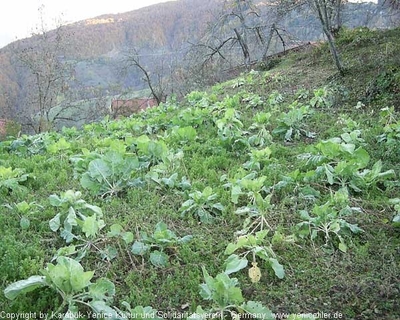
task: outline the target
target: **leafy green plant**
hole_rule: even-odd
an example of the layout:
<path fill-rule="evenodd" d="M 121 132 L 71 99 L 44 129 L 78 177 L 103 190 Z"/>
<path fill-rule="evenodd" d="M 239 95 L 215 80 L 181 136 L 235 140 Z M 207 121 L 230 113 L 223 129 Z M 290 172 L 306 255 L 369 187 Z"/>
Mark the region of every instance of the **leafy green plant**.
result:
<path fill-rule="evenodd" d="M 169 153 L 167 145 L 163 141 L 151 140 L 147 135 L 143 135 L 137 138 L 136 138 L 134 142 L 136 146 L 140 160 L 140 162 L 145 163 L 147 167 L 154 165 L 162 161 Z"/>
<path fill-rule="evenodd" d="M 303 221 L 297 224 L 297 227 L 300 237 L 304 237 L 309 236 L 311 240 L 315 240 L 320 234 L 325 238 L 325 245 L 332 244 L 338 247 L 340 251 L 345 252 L 347 251 L 347 246 L 343 237 L 343 235 L 349 235 L 352 233 L 356 234 L 364 231 L 356 225 L 348 222 L 345 218 L 353 214 L 353 212 L 360 212 L 360 208 L 350 207 L 349 204 L 349 196 L 346 188 L 341 188 L 331 196 L 331 198 L 325 203 L 321 205 L 314 205 L 311 216 L 307 210 L 300 210 L 300 217 Z"/>
<path fill-rule="evenodd" d="M 174 127 L 173 127 L 170 134 L 173 141 L 178 141 L 180 144 L 184 144 L 195 141 L 197 134 L 196 130 L 191 126 L 180 127 L 176 126 Z"/>
<path fill-rule="evenodd" d="M 235 212 L 237 214 L 246 217 L 243 224 L 243 229 L 237 232 L 236 234 L 243 235 L 252 234 L 258 230 L 262 231 L 267 227 L 271 229 L 269 225 L 267 220 L 269 215 L 275 206 L 271 204 L 272 194 L 269 194 L 263 198 L 260 194 L 252 205 L 251 202 L 249 205 L 238 208 Z"/>
<path fill-rule="evenodd" d="M 284 98 L 282 94 L 281 95 L 278 91 L 274 91 L 268 96 L 267 101 L 268 105 L 273 107 L 278 105 L 281 104 L 284 100 Z"/>
<path fill-rule="evenodd" d="M 326 87 L 322 87 L 322 88 L 315 89 L 313 93 L 314 95 L 309 102 L 311 107 L 317 108 L 326 107 L 331 107 L 332 105 L 332 101 L 331 94 L 330 90 Z"/>
<path fill-rule="evenodd" d="M 78 312 L 80 307 L 88 308 L 94 312 L 99 314 L 104 313 L 116 316 L 117 314 L 115 310 L 109 306 L 115 294 L 115 288 L 113 283 L 109 280 L 105 278 L 97 279 L 93 284 L 91 281 L 94 275 L 94 271 L 85 271 L 79 262 L 67 257 L 58 257 L 56 266 L 49 262 L 46 268 L 42 270 L 42 275 L 38 275 L 32 276 L 27 279 L 18 281 L 7 286 L 4 291 L 4 295 L 11 300 L 16 299 L 19 295 L 24 294 L 43 287 L 49 287 L 59 294 L 62 300 L 61 304 L 58 309 L 53 312 L 51 318 L 57 318 L 62 314 L 73 314 Z"/>
<path fill-rule="evenodd" d="M 210 110 L 206 108 L 196 107 L 197 108 L 190 107 L 188 108 L 183 110 L 175 117 L 171 119 L 172 124 L 175 125 L 183 127 L 184 126 L 194 126 L 196 127 L 201 125 L 208 121 L 210 121 L 209 114 Z"/>
<path fill-rule="evenodd" d="M 124 231 L 122 226 L 119 224 L 114 224 L 110 226 L 110 230 L 107 235 L 107 236 L 112 237 L 119 237 L 123 239 L 126 244 L 129 244 L 133 242 L 133 237 L 134 239 L 133 233 L 129 231 Z"/>
<path fill-rule="evenodd" d="M 80 182 L 83 188 L 90 190 L 94 194 L 104 197 L 117 195 L 125 191 L 129 187 L 134 187 L 140 185 L 141 180 L 134 175 L 142 168 L 138 158 L 134 156 L 120 153 L 116 151 L 110 151 L 103 155 L 99 155 L 96 159 L 90 161 L 87 166 L 86 171 L 81 175 Z M 85 165 L 85 159 L 78 159 L 75 160 L 75 166 L 80 166 Z"/>
<path fill-rule="evenodd" d="M 258 95 L 253 93 L 247 93 L 242 96 L 242 101 L 246 104 L 246 108 L 251 108 L 262 107 L 264 103 L 263 99 Z"/>
<path fill-rule="evenodd" d="M 195 91 L 193 91 L 186 95 L 186 98 L 190 106 L 202 108 L 208 108 L 211 104 L 217 100 L 215 95 L 210 95 L 205 92 Z"/>
<path fill-rule="evenodd" d="M 269 123 L 270 120 L 272 115 L 270 112 L 259 112 L 255 114 L 253 118 L 254 124 L 261 125 L 265 124 L 264 125 Z"/>
<path fill-rule="evenodd" d="M 158 172 L 153 170 L 146 174 L 146 179 L 151 182 L 155 183 L 158 187 L 164 190 L 170 190 L 174 189 L 179 190 L 186 191 L 191 189 L 191 185 L 190 183 L 185 176 L 181 178 L 180 182 L 178 179 L 178 173 L 174 173 L 170 176 L 168 177 L 164 177 L 160 176 Z"/>
<path fill-rule="evenodd" d="M 381 109 L 380 108 L 379 117 L 379 122 L 384 126 L 385 126 L 396 123 L 398 121 L 397 118 L 396 112 L 394 107 L 386 107 Z"/>
<path fill-rule="evenodd" d="M 232 179 L 228 179 L 229 181 L 222 186 L 226 187 L 231 188 L 231 202 L 235 204 L 239 204 L 240 199 L 245 197 L 247 205 L 253 206 L 257 206 L 263 208 L 265 201 L 263 194 L 268 191 L 264 184 L 267 178 L 266 176 L 257 177 L 257 171 L 253 171 L 243 177 L 236 176 Z M 220 180 L 222 181 L 227 180 L 227 176 L 223 175 Z M 269 152 L 267 149 L 266 151 L 268 154 Z"/>
<path fill-rule="evenodd" d="M 177 173 L 182 171 L 182 169 L 187 172 L 185 165 L 183 161 L 184 155 L 182 151 L 178 151 L 177 153 L 170 153 L 164 157 L 162 161 L 156 165 L 150 168 L 150 169 L 145 176 L 146 181 L 151 184 L 155 184 L 157 189 L 165 190 L 186 191 L 191 190 L 191 184 L 187 177 L 183 176 L 179 180 L 179 174 Z"/>
<path fill-rule="evenodd" d="M 20 168 L 16 168 L 0 166 L 0 191 L 10 192 L 23 191 L 27 189 L 22 184 L 22 183 L 28 180 L 29 177 L 33 177 L 29 174 L 25 173 L 25 171 L 24 170 Z"/>
<path fill-rule="evenodd" d="M 345 137 L 339 138 L 332 138 L 328 140 L 322 141 L 316 145 L 317 154 L 305 154 L 300 157 L 306 159 L 308 165 L 318 165 L 314 171 L 309 173 L 309 177 L 317 178 L 325 176 L 323 179 L 331 185 L 336 184 L 342 187 L 348 186 L 355 191 L 359 192 L 368 187 L 375 186 L 378 182 L 393 178 L 396 175 L 393 169 L 382 172 L 383 165 L 381 160 L 377 161 L 370 170 L 366 168 L 370 160 L 368 152 L 362 147 L 356 148 L 356 145 L 352 143 L 347 143 L 343 140 Z"/>
<path fill-rule="evenodd" d="M 400 198 L 392 198 L 394 199 L 390 199 L 389 202 L 390 204 L 394 205 L 394 207 L 395 211 L 396 211 L 392 220 L 393 225 L 397 227 L 400 227 Z"/>
<path fill-rule="evenodd" d="M 29 216 L 37 213 L 39 208 L 44 208 L 35 202 L 33 202 L 27 203 L 26 201 L 22 201 L 13 205 L 14 206 L 7 204 L 3 206 L 7 207 L 7 208 L 16 212 L 20 219 L 20 227 L 24 230 L 28 229 L 30 225 L 30 221 Z"/>
<path fill-rule="evenodd" d="M 218 129 L 218 135 L 224 147 L 228 149 L 237 150 L 242 150 L 248 146 L 248 141 L 244 136 L 248 133 L 242 130 L 243 124 L 240 119 L 240 114 L 236 109 L 232 108 L 221 109 L 224 111 L 224 116 L 215 120 L 214 121 Z"/>
<path fill-rule="evenodd" d="M 26 155 L 31 156 L 37 154 L 42 154 L 46 152 L 48 143 L 53 140 L 53 134 L 47 133 L 44 133 L 32 136 L 23 135 L 17 139 L 12 141 L 9 148 L 10 152 L 20 155 Z"/>
<path fill-rule="evenodd" d="M 302 136 L 310 138 L 315 138 L 316 133 L 308 130 L 305 119 L 311 114 L 310 106 L 304 105 L 299 105 L 296 101 L 290 106 L 290 110 L 286 113 L 283 113 L 278 120 L 278 124 L 272 133 L 285 139 L 285 141 L 292 141 L 293 139 L 298 140 Z"/>
<path fill-rule="evenodd" d="M 249 152 L 250 159 L 245 163 L 243 165 L 244 168 L 249 170 L 252 171 L 252 170 L 259 171 L 262 169 L 265 164 L 269 162 L 272 151 L 269 147 L 265 147 L 265 148 L 260 150 L 258 149 L 252 149 L 250 154 Z"/>
<path fill-rule="evenodd" d="M 232 85 L 231 84 L 231 88 L 236 89 L 234 88 L 238 88 L 242 86 L 246 83 L 246 79 L 244 77 L 240 77 L 238 78 L 237 78 L 231 81 Z"/>
<path fill-rule="evenodd" d="M 71 148 L 71 143 L 67 141 L 66 140 L 64 137 L 61 137 L 58 141 L 47 145 L 47 151 L 51 153 L 51 154 L 55 154 L 61 151 L 65 152 Z"/>
<path fill-rule="evenodd" d="M 271 144 L 273 139 L 271 134 L 269 130 L 267 129 L 265 125 L 253 125 L 249 127 L 249 130 L 251 130 L 254 132 L 248 139 L 249 144 L 254 147 L 259 147 L 261 148 L 266 146 L 267 145 Z M 252 130 L 256 130 L 256 132 L 255 132 Z"/>
<path fill-rule="evenodd" d="M 151 235 L 149 235 L 145 232 L 140 232 L 140 239 L 134 242 L 132 246 L 131 251 L 133 254 L 143 256 L 149 252 L 149 259 L 152 264 L 157 267 L 165 267 L 168 265 L 169 255 L 165 252 L 171 251 L 175 251 L 175 247 L 181 244 L 186 243 L 192 239 L 192 235 L 187 235 L 181 238 L 177 237 L 173 231 L 169 230 L 166 224 L 160 221 L 155 227 L 155 232 Z"/>
<path fill-rule="evenodd" d="M 267 126 L 271 117 L 271 113 L 260 112 L 256 114 L 253 119 L 254 123 L 250 125 L 249 129 L 249 133 L 250 137 L 248 139 L 249 144 L 254 147 L 260 147 L 260 148 L 264 147 L 268 144 L 271 144 L 273 139 Z"/>
<path fill-rule="evenodd" d="M 238 271 L 248 266 L 249 257 L 247 256 L 251 255 L 252 266 L 249 270 L 249 276 L 252 282 L 258 282 L 261 277 L 261 272 L 257 265 L 257 258 L 265 261 L 274 272 L 279 279 L 283 279 L 285 274 L 283 266 L 278 261 L 270 243 L 269 245 L 265 245 L 266 241 L 266 237 L 268 234 L 269 230 L 261 230 L 254 234 L 250 234 L 238 237 L 235 243 L 229 243 L 225 250 L 225 254 L 230 256 L 225 261 L 226 266 L 225 273 L 230 274 Z M 238 255 L 233 253 L 238 251 L 242 252 Z"/>
<path fill-rule="evenodd" d="M 295 94 L 296 101 L 297 100 L 307 100 L 309 98 L 310 92 L 309 90 L 302 88 L 298 90 L 297 90 Z"/>
<path fill-rule="evenodd" d="M 203 299 L 211 302 L 212 304 L 210 309 L 205 311 L 201 306 L 197 307 L 196 312 L 189 317 L 190 320 L 204 319 L 205 316 L 213 314 L 213 317 L 223 319 L 228 315 L 233 319 L 238 319 L 241 315 L 245 316 L 246 315 L 256 319 L 267 319 L 271 320 L 275 318 L 267 307 L 263 306 L 260 302 L 248 301 L 246 302 L 243 297 L 240 287 L 238 287 L 239 281 L 235 278 L 230 278 L 228 274 L 224 273 L 220 273 L 214 278 L 209 275 L 206 269 L 202 267 L 205 283 L 200 285 L 200 294 Z"/>
<path fill-rule="evenodd" d="M 69 190 L 64 192 L 59 196 L 54 194 L 49 197 L 50 204 L 54 207 L 58 208 L 62 211 L 58 213 L 49 221 L 50 229 L 55 232 L 60 230 L 60 235 L 67 243 L 71 243 L 75 239 L 79 239 L 83 233 L 86 238 L 94 239 L 99 233 L 99 232 L 105 225 L 104 221 L 102 220 L 103 214 L 100 207 L 88 204 L 81 198 L 82 194 L 78 191 Z M 78 234 L 74 234 L 73 232 L 78 232 Z"/>
<path fill-rule="evenodd" d="M 387 149 L 386 153 L 391 154 L 398 156 L 398 152 L 400 143 L 400 121 L 398 121 L 393 108 L 385 108 L 381 109 L 380 116 L 380 121 L 383 125 L 383 133 L 377 136 L 378 143 L 383 143 Z"/>
<path fill-rule="evenodd" d="M 210 187 L 205 187 L 203 191 L 196 190 L 188 195 L 189 199 L 184 202 L 181 207 L 181 213 L 183 217 L 187 214 L 194 214 L 199 218 L 201 222 L 206 223 L 210 223 L 214 220 L 213 216 L 221 214 L 225 210 L 224 206 L 220 203 L 216 202 L 217 194 L 213 193 L 213 189 Z"/>
<path fill-rule="evenodd" d="M 80 261 L 87 257 L 88 253 L 95 252 L 100 255 L 101 259 L 104 260 L 110 261 L 116 258 L 119 252 L 123 254 L 127 253 L 130 258 L 128 247 L 133 241 L 133 233 L 128 231 L 124 231 L 121 225 L 117 224 L 110 225 L 110 231 L 106 234 L 99 232 L 105 228 L 103 227 L 93 236 L 85 237 L 80 234 L 77 234 L 68 246 L 65 246 L 58 249 L 52 260 L 53 261 L 60 256 L 67 256 L 73 258 L 77 261 Z M 103 222 L 97 223 L 103 226 Z M 124 244 L 125 248 L 121 248 Z M 133 265 L 132 259 L 130 259 L 132 263 Z"/>

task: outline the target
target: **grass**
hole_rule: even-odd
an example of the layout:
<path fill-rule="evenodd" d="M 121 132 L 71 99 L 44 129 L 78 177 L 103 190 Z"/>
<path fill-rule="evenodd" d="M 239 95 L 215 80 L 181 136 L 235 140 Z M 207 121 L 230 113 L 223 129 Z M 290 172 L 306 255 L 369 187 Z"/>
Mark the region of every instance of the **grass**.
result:
<path fill-rule="evenodd" d="M 398 196 L 399 189 L 398 176 L 387 181 L 382 180 L 358 192 L 350 191 L 350 205 L 361 208 L 361 212 L 346 218 L 365 230 L 360 234 L 343 234 L 348 252 L 343 252 L 333 243 L 324 244 L 322 237 L 301 239 L 295 228 L 300 221 L 299 211 L 325 202 L 339 187 L 316 177 L 307 182 L 307 168 L 297 156 L 313 151 L 319 141 L 340 136 L 343 132 L 356 129 L 361 131 L 362 142 L 358 142 L 371 156 L 368 168 L 381 159 L 385 170 L 394 169 L 398 175 L 398 155 L 384 143 L 378 143 L 376 137 L 383 133 L 384 125 L 379 114 L 381 108 L 394 106 L 393 115 L 398 122 L 400 64 L 398 58 L 400 29 L 382 31 L 355 30 L 345 32 L 337 42 L 347 70 L 343 78 L 338 77 L 331 61 L 328 48 L 324 43 L 311 51 L 295 53 L 282 58 L 274 69 L 254 71 L 199 93 L 179 103 L 173 103 L 118 121 L 106 121 L 86 126 L 80 131 L 36 135 L 43 142 L 40 148 L 27 136 L 18 141 L 26 141 L 26 148 L 17 148 L 11 139 L 0 144 L 0 167 L 20 168 L 31 175 L 27 181 L 19 183 L 23 188 L 0 187 L 1 203 L 11 205 L 22 201 L 35 202 L 43 208 L 30 216 L 30 228 L 22 230 L 16 212 L 0 205 L 0 230 L 2 237 L 0 248 L 0 280 L 2 290 L 11 283 L 38 273 L 51 260 L 57 249 L 66 243 L 48 228 L 48 223 L 58 209 L 49 205 L 48 196 L 71 189 L 81 191 L 86 202 L 102 207 L 106 225 L 103 234 L 116 222 L 137 239 L 140 231 L 152 232 L 160 220 L 179 236 L 193 234 L 193 241 L 167 250 L 170 264 L 162 268 L 153 266 L 147 257 L 132 255 L 129 245 L 113 240 L 105 240 L 104 247 L 115 246 L 117 257 L 109 262 L 92 253 L 81 262 L 85 269 L 96 271 L 95 276 L 109 278 L 116 286 L 115 306 L 125 300 L 132 305 L 150 305 L 164 312 L 194 312 L 200 304 L 207 310 L 212 302 L 203 300 L 199 294 L 199 286 L 204 280 L 200 266 L 204 266 L 213 277 L 224 270 L 226 245 L 236 239 L 235 233 L 242 228 L 244 218 L 234 213 L 238 207 L 248 205 L 250 197 L 242 194 L 238 203 L 232 203 L 230 190 L 220 178 L 224 175 L 233 181 L 248 173 L 243 167 L 253 149 L 271 148 L 271 155 L 257 171 L 257 176 L 265 176 L 263 196 L 272 193 L 272 206 L 267 215 L 271 238 L 277 230 L 286 237 L 294 236 L 295 242 L 281 240 L 273 243 L 273 249 L 285 270 L 285 278 L 279 280 L 265 263 L 258 263 L 263 275 L 259 283 L 251 283 L 246 269 L 230 275 L 238 278 L 245 300 L 260 301 L 276 313 L 341 313 L 345 319 L 398 319 L 400 314 L 397 308 L 400 296 L 399 277 L 400 232 L 392 223 L 394 210 L 387 200 Z M 163 187 L 144 179 L 147 168 L 138 174 L 144 181 L 143 187 L 129 187 L 115 197 L 102 198 L 81 186 L 71 157 L 89 150 L 102 154 L 122 144 L 125 153 L 138 155 L 144 161 L 147 157 L 137 148 L 135 139 L 144 133 L 154 140 L 163 140 L 171 154 L 183 150 L 183 158 L 167 164 L 162 161 L 155 167 L 163 178 L 177 172 L 180 180 L 184 175 L 191 183 L 190 191 L 178 192 L 176 188 Z M 301 125 L 317 134 L 315 138 L 299 137 L 286 142 L 282 136 L 271 134 L 302 89 L 307 94 L 300 102 L 307 105 L 314 96 L 314 90 L 326 87 L 331 106 L 314 108 L 309 116 L 303 119 Z M 226 209 L 210 224 L 200 223 L 196 215 L 181 215 L 180 208 L 194 190 L 201 190 L 210 186 Z M 0 294 L 0 312 L 49 312 L 61 303 L 50 289 L 32 291 L 11 302 Z M 273 139 L 264 146 L 251 146 L 245 143 L 254 131 L 251 127 L 257 112 L 271 112 L 271 118 L 265 124 Z M 226 140 L 233 131 L 220 132 L 215 121 L 222 118 L 227 107 L 235 108 L 243 125 L 231 140 Z M 195 141 L 188 142 L 171 134 L 173 125 L 195 127 L 197 134 Z M 71 145 L 52 153 L 48 149 L 62 137 Z M 264 103 L 253 106 L 245 99 L 250 93 L 259 96 Z M 303 195 L 305 187 L 311 187 L 320 194 L 314 199 Z M 273 104 L 267 99 L 277 90 L 284 100 Z"/>

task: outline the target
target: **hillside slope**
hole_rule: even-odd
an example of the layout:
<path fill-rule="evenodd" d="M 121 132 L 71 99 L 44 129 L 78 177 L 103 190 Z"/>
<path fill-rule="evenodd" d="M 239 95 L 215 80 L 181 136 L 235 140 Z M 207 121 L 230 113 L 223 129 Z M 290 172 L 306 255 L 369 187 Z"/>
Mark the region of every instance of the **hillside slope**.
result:
<path fill-rule="evenodd" d="M 373 32 L 365 29 L 344 32 L 337 42 L 348 71 L 343 79 L 336 74 L 327 45 L 279 58 L 269 71 L 254 70 L 204 91 L 191 92 L 182 102 L 173 101 L 119 121 L 105 121 L 84 126 L 82 130 L 72 128 L 1 142 L 0 147 L 0 228 L 2 239 L 0 250 L 0 271 L 1 287 L 10 299 L 0 294 L 0 311 L 64 314 L 67 310 L 80 311 L 84 318 L 90 318 L 89 311 L 112 312 L 106 305 L 118 307 L 137 317 L 142 313 L 143 318 L 186 318 L 197 319 L 218 312 L 228 319 L 237 319 L 235 313 L 250 313 L 260 319 L 286 318 L 288 314 L 309 314 L 308 319 L 325 317 L 349 319 L 399 319 L 400 235 L 399 163 L 400 131 L 399 99 L 400 89 L 400 29 Z M 47 280 L 37 277 L 13 286 L 14 282 L 39 274 L 46 269 Z M 133 308 L 140 305 L 154 308 Z"/>

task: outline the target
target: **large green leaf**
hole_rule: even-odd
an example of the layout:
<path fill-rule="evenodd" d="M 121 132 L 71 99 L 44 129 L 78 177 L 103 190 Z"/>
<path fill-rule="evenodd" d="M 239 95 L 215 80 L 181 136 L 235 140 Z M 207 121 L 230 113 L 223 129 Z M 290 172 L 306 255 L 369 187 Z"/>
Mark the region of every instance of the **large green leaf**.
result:
<path fill-rule="evenodd" d="M 213 295 L 213 299 L 218 303 L 220 307 L 224 307 L 233 304 L 238 304 L 243 302 L 243 298 L 241 289 L 239 287 L 235 287 L 239 284 L 236 278 L 231 278 L 225 273 L 219 273 L 215 278 L 215 282 Z"/>
<path fill-rule="evenodd" d="M 49 200 L 51 205 L 54 207 L 58 207 L 62 205 L 63 203 L 62 201 L 57 195 L 53 194 L 49 196 Z"/>
<path fill-rule="evenodd" d="M 159 267 L 166 267 L 168 264 L 168 255 L 163 252 L 156 250 L 150 253 L 150 261 L 154 266 Z"/>
<path fill-rule="evenodd" d="M 280 279 L 283 279 L 285 275 L 284 269 L 282 265 L 279 263 L 277 259 L 273 258 L 269 258 L 269 261 L 271 266 L 274 271 L 276 276 Z"/>
<path fill-rule="evenodd" d="M 110 151 L 104 155 L 102 159 L 107 165 L 107 167 L 109 171 L 109 175 L 113 177 L 118 177 L 120 172 L 123 171 L 124 167 L 124 160 L 122 154 L 118 152 L 114 151 Z"/>
<path fill-rule="evenodd" d="M 83 268 L 80 263 L 70 258 L 61 256 L 57 258 L 57 266 L 50 263 L 47 266 L 47 268 L 44 272 L 56 286 L 57 288 L 66 293 L 78 292 L 90 285 L 90 281 L 94 275 L 94 271 L 84 272 Z"/>
<path fill-rule="evenodd" d="M 178 243 L 186 243 L 192 240 L 193 238 L 193 236 L 191 235 L 187 235 L 183 237 L 178 240 Z"/>
<path fill-rule="evenodd" d="M 134 236 L 132 232 L 123 232 L 121 235 L 122 239 L 124 240 L 126 244 L 128 244 L 132 243 L 132 242 L 134 238 Z"/>
<path fill-rule="evenodd" d="M 6 298 L 11 300 L 15 299 L 18 295 L 27 293 L 32 291 L 38 288 L 43 287 L 48 285 L 44 276 L 34 275 L 36 276 L 32 276 L 27 279 L 18 281 L 11 284 L 4 289 L 4 294 Z"/>
<path fill-rule="evenodd" d="M 30 221 L 27 217 L 23 216 L 22 216 L 20 220 L 20 225 L 23 230 L 24 230 L 28 229 L 30 225 Z"/>
<path fill-rule="evenodd" d="M 235 204 L 239 203 L 238 202 L 239 197 L 242 193 L 241 187 L 237 185 L 233 185 L 231 191 L 231 201 Z"/>
<path fill-rule="evenodd" d="M 96 214 L 95 214 L 92 216 L 86 217 L 83 222 L 81 227 L 83 232 L 85 233 L 86 237 L 95 237 L 103 225 L 104 227 L 104 221 L 102 224 L 102 220 L 98 220 Z"/>
<path fill-rule="evenodd" d="M 95 159 L 90 162 L 88 168 L 88 173 L 89 171 L 91 177 L 95 179 L 99 182 L 105 181 L 112 173 L 112 172 L 107 162 L 101 159 Z"/>
<path fill-rule="evenodd" d="M 142 255 L 146 253 L 149 248 L 146 244 L 140 241 L 135 241 L 131 248 L 131 252 L 136 255 Z"/>
<path fill-rule="evenodd" d="M 101 208 L 97 206 L 85 203 L 84 206 L 84 208 L 89 210 L 96 214 L 99 217 L 103 217 L 103 213 Z"/>
<path fill-rule="evenodd" d="M 236 272 L 237 272 L 247 267 L 248 263 L 248 260 L 245 258 L 241 258 L 237 255 L 236 254 L 232 254 L 226 259 L 225 264 L 226 262 L 225 272 L 226 274 L 230 274 Z"/>
<path fill-rule="evenodd" d="M 72 288 L 75 292 L 78 292 L 90 285 L 90 281 L 93 277 L 94 275 L 94 271 L 80 272 L 76 272 L 75 273 L 73 269 L 71 269 L 71 278 L 70 280 Z"/>
<path fill-rule="evenodd" d="M 43 273 L 46 277 L 46 279 L 57 287 L 57 288 L 66 293 L 70 293 L 72 290 L 70 283 L 70 275 L 68 269 L 65 265 L 60 264 L 54 265 L 50 263 L 49 263 Z M 64 258 L 60 256 L 57 260 L 57 262 L 60 258 Z"/>
<path fill-rule="evenodd" d="M 110 226 L 110 232 L 107 233 L 107 236 L 111 237 L 115 237 L 120 236 L 123 230 L 122 226 L 119 224 L 114 224 Z"/>
<path fill-rule="evenodd" d="M 94 180 L 92 178 L 89 172 L 87 172 L 83 174 L 80 179 L 80 183 L 82 187 L 91 191 L 94 193 L 99 193 L 102 185 L 97 182 Z"/>
<path fill-rule="evenodd" d="M 214 288 L 215 282 L 214 278 L 210 276 L 204 266 L 203 265 L 202 270 L 204 279 L 206 283 L 201 285 L 200 284 L 201 291 L 200 293 L 203 298 L 207 300 L 211 299 L 211 290 Z M 202 290 L 204 290 L 203 294 L 202 295 Z"/>
<path fill-rule="evenodd" d="M 365 168 L 368 164 L 370 160 L 370 157 L 367 151 L 363 148 L 359 147 L 354 153 L 353 156 L 356 161 L 357 161 L 358 167 L 359 168 Z"/>
<path fill-rule="evenodd" d="M 324 141 L 322 141 L 316 145 L 319 150 L 320 150 L 323 155 L 330 158 L 334 158 L 341 154 L 342 150 L 342 146 L 340 144 L 340 139 L 336 140 L 332 139 Z M 346 151 L 350 151 L 348 148 Z"/>
<path fill-rule="evenodd" d="M 115 287 L 113 283 L 109 280 L 105 278 L 100 278 L 102 279 L 98 279 L 95 283 L 90 285 L 89 288 L 89 293 L 93 300 L 100 300 L 107 301 L 112 299 L 112 298 L 115 294 Z"/>
<path fill-rule="evenodd" d="M 229 243 L 226 248 L 224 253 L 227 254 L 225 255 L 231 254 L 236 251 L 239 247 L 236 243 Z"/>
<path fill-rule="evenodd" d="M 52 218 L 49 222 L 50 229 L 55 232 L 60 228 L 61 224 L 60 219 L 61 215 L 59 212 L 57 215 Z"/>
<path fill-rule="evenodd" d="M 211 300 L 212 298 L 212 293 L 211 289 L 208 285 L 203 283 L 199 285 L 200 291 L 200 296 L 205 300 Z"/>

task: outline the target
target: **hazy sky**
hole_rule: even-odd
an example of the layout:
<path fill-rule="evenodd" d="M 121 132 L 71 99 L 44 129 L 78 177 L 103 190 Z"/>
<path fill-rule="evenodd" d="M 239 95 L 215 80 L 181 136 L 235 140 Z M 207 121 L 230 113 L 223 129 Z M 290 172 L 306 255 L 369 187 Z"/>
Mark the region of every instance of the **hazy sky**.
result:
<path fill-rule="evenodd" d="M 49 28 L 54 27 L 54 20 L 61 20 L 65 24 L 109 13 L 120 13 L 129 11 L 157 3 L 169 1 L 171 0 L 12 0 L 2 5 L 0 12 L 0 48 L 17 39 L 28 37 L 39 23 L 39 13 L 38 8 L 44 4 L 44 16 L 48 24 Z"/>

